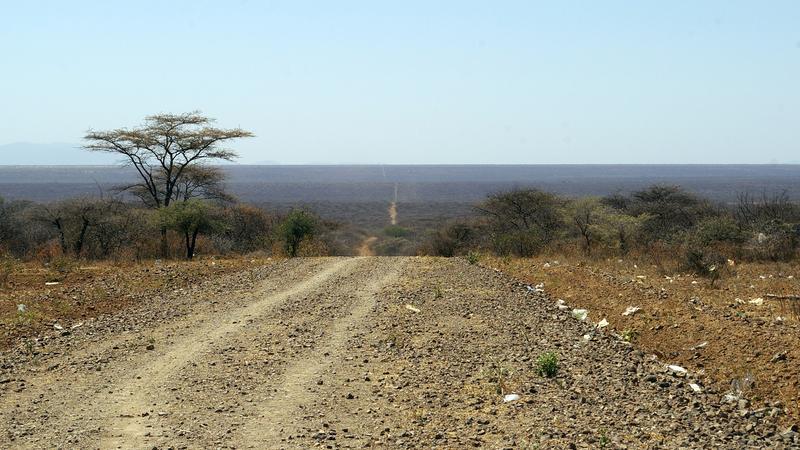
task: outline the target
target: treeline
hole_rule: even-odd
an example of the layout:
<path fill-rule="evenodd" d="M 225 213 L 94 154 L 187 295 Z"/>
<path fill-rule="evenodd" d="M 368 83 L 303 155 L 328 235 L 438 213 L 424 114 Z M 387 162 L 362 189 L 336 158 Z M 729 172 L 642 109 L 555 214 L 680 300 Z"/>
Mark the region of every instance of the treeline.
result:
<path fill-rule="evenodd" d="M 262 209 L 249 205 L 192 198 L 157 209 L 144 207 L 117 199 L 79 198 L 45 204 L 22 201 L 7 202 L 0 198 L 0 254 L 20 259 L 33 259 L 48 261 L 58 257 L 122 260 L 132 261 L 164 257 L 160 237 L 161 229 L 167 229 L 168 256 L 191 259 L 198 253 L 220 255 L 260 252 L 272 255 L 319 255 L 337 251 L 334 244 L 328 241 L 328 235 L 336 226 L 305 210 L 295 210 L 282 214 L 271 214 Z"/>
<path fill-rule="evenodd" d="M 523 189 L 491 195 L 477 207 L 475 218 L 449 223 L 434 233 L 421 249 L 422 253 L 444 256 L 464 255 L 477 250 L 501 255 L 532 256 L 545 251 L 563 252 L 578 249 L 586 255 L 623 255 L 633 252 L 667 258 L 679 257 L 687 268 L 708 276 L 725 266 L 728 259 L 784 261 L 796 258 L 800 233 L 800 205 L 791 201 L 786 194 L 753 196 L 749 194 L 740 194 L 735 205 L 718 204 L 673 186 L 658 185 L 626 195 L 618 194 L 600 198 L 589 197 L 569 199 L 535 189 Z"/>

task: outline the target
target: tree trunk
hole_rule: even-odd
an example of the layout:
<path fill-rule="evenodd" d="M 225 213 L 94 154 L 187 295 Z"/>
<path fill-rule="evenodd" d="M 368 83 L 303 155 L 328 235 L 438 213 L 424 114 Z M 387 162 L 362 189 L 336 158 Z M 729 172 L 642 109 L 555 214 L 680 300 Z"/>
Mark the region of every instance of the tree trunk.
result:
<path fill-rule="evenodd" d="M 196 241 L 199 231 L 199 229 L 195 229 L 191 237 L 191 242 L 189 245 L 189 237 L 187 232 L 187 258 L 188 260 L 192 260 L 194 255 L 196 245 Z"/>
<path fill-rule="evenodd" d="M 65 235 L 63 227 L 60 220 L 57 219 L 53 222 L 57 229 L 58 230 L 60 247 L 61 247 L 62 255 L 67 256 L 67 247 Z"/>
<path fill-rule="evenodd" d="M 87 220 L 83 220 L 81 230 L 77 239 L 74 245 L 74 249 L 75 257 L 79 258 L 81 254 L 85 239 L 85 237 L 89 227 L 89 223 Z"/>
<path fill-rule="evenodd" d="M 162 258 L 167 259 L 169 258 L 169 249 L 167 235 L 167 228 L 162 226 L 160 232 L 161 230 L 161 254 Z"/>
<path fill-rule="evenodd" d="M 186 259 L 191 261 L 192 257 L 192 251 L 190 237 L 188 230 L 184 232 L 184 239 L 186 251 Z"/>

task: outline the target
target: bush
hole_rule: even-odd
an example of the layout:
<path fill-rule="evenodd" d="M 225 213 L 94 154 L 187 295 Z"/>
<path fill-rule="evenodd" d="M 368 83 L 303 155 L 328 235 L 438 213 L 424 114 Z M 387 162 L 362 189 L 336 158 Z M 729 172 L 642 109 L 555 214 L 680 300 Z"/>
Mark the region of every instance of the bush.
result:
<path fill-rule="evenodd" d="M 385 227 L 383 231 L 385 235 L 395 238 L 401 238 L 410 236 L 412 234 L 411 230 L 405 228 L 398 225 L 390 225 L 392 226 Z"/>
<path fill-rule="evenodd" d="M 684 233 L 684 268 L 693 272 L 698 275 L 711 278 L 712 283 L 719 278 L 726 269 L 727 258 L 725 253 L 732 257 L 735 248 L 744 241 L 745 237 L 738 225 L 732 218 L 722 216 L 706 219 L 697 224 L 692 230 Z"/>
<path fill-rule="evenodd" d="M 414 245 L 411 241 L 403 238 L 392 238 L 378 241 L 374 246 L 374 251 L 376 255 L 385 256 L 396 256 L 412 254 Z"/>
<path fill-rule="evenodd" d="M 682 233 L 690 229 L 706 218 L 718 216 L 719 212 L 710 202 L 685 191 L 677 186 L 654 185 L 646 189 L 635 192 L 627 199 L 623 199 L 616 195 L 603 199 L 603 203 L 617 208 L 630 216 L 646 217 L 641 226 L 642 239 L 646 244 L 661 240 L 666 241 L 672 241 Z"/>
<path fill-rule="evenodd" d="M 239 253 L 247 253 L 270 248 L 275 219 L 262 209 L 246 205 L 237 205 L 224 210 L 224 219 L 227 226 L 225 230 L 219 237 L 224 239 L 228 242 L 227 246 L 233 251 Z"/>
<path fill-rule="evenodd" d="M 540 375 L 548 378 L 552 378 L 556 376 L 559 368 L 558 365 L 558 358 L 555 352 L 546 352 L 540 355 L 539 355 L 536 361 L 537 371 Z"/>
<path fill-rule="evenodd" d="M 423 247 L 423 253 L 435 256 L 451 257 L 463 254 L 480 245 L 479 242 L 479 237 L 482 233 L 481 228 L 475 224 L 464 222 L 452 222 L 439 229 L 432 233 Z"/>
<path fill-rule="evenodd" d="M 283 245 L 287 255 L 291 257 L 296 257 L 300 248 L 301 243 L 314 237 L 318 231 L 319 225 L 318 219 L 312 214 L 303 210 L 292 210 L 284 219 L 278 229 L 278 236 Z"/>
<path fill-rule="evenodd" d="M 218 210 L 216 210 L 206 201 L 194 199 L 175 203 L 168 207 L 159 209 L 160 220 L 164 227 L 175 231 L 182 235 L 186 251 L 186 259 L 190 260 L 194 257 L 198 235 L 215 233 L 225 229 L 225 224 Z"/>
<path fill-rule="evenodd" d="M 757 260 L 784 261 L 790 260 L 796 256 L 798 244 L 798 235 L 795 230 L 794 226 L 775 220 L 761 226 L 754 234 L 745 247 L 745 253 L 749 258 Z"/>
<path fill-rule="evenodd" d="M 542 250 L 544 246 L 556 238 L 564 228 L 561 210 L 565 202 L 554 194 L 534 189 L 520 189 L 502 193 L 494 194 L 476 208 L 486 218 L 492 242 L 497 253 L 505 255 L 512 254 L 519 256 L 531 256 Z"/>

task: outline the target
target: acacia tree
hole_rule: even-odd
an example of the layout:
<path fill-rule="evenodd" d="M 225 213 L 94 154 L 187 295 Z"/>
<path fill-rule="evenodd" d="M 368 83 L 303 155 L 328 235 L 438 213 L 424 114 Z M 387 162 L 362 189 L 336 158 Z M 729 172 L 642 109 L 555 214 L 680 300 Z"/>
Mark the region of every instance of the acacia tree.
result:
<path fill-rule="evenodd" d="M 183 114 L 160 114 L 146 117 L 143 125 L 132 129 L 124 128 L 107 131 L 89 131 L 84 138 L 88 142 L 84 147 L 89 150 L 122 155 L 123 165 L 135 167 L 141 181 L 128 187 L 150 207 L 157 208 L 168 207 L 173 201 L 183 200 L 187 191 L 182 188 L 192 171 L 211 161 L 233 160 L 239 155 L 224 146 L 231 140 L 254 136 L 251 132 L 239 128 L 223 129 L 212 126 L 213 120 L 196 111 Z M 167 227 L 161 226 L 161 252 L 163 257 L 168 257 Z"/>

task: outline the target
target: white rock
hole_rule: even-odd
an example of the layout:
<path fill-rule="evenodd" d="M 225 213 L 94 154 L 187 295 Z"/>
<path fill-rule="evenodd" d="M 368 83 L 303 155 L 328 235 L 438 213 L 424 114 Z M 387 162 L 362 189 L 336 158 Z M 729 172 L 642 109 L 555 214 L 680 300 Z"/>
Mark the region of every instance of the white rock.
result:
<path fill-rule="evenodd" d="M 47 286 L 51 286 L 61 284 L 58 282 L 45 282 L 46 287 Z"/>
<path fill-rule="evenodd" d="M 604 318 L 597 324 L 597 328 L 604 328 L 608 326 L 609 324 L 609 323 L 606 318 Z"/>
<path fill-rule="evenodd" d="M 688 373 L 688 370 L 680 366 L 674 365 L 668 365 L 667 368 L 674 373 L 684 375 Z"/>
<path fill-rule="evenodd" d="M 557 306 L 559 310 L 563 311 L 569 309 L 569 306 L 565 304 L 564 300 L 562 299 L 558 299 L 556 303 Z"/>
<path fill-rule="evenodd" d="M 415 313 L 418 313 L 422 311 L 410 304 L 406 304 L 405 307 L 406 309 Z"/>
<path fill-rule="evenodd" d="M 588 315 L 588 310 L 584 309 L 573 309 L 572 312 L 572 317 L 580 321 L 582 321 L 586 319 Z"/>
<path fill-rule="evenodd" d="M 692 390 L 697 393 L 701 393 L 702 391 L 702 389 L 698 384 L 694 383 L 690 383 L 689 385 Z"/>
<path fill-rule="evenodd" d="M 642 308 L 634 306 L 628 306 L 625 311 L 622 315 L 625 316 L 629 316 L 633 315 Z"/>
<path fill-rule="evenodd" d="M 57 323 L 53 325 L 53 327 L 54 329 L 60 331 L 64 329 L 60 324 Z"/>
<path fill-rule="evenodd" d="M 503 401 L 507 403 L 507 402 L 511 402 L 519 400 L 521 398 L 520 395 L 516 394 L 507 394 L 506 396 L 505 394 Z"/>
<path fill-rule="evenodd" d="M 550 264 L 546 262 L 546 263 L 543 264 L 543 268 L 548 268 L 552 266 Z"/>
<path fill-rule="evenodd" d="M 17 308 L 18 313 L 25 313 L 27 310 L 27 308 L 25 304 L 19 304 L 18 303 Z"/>
<path fill-rule="evenodd" d="M 760 306 L 761 305 L 763 305 L 764 301 L 764 299 L 759 297 L 760 298 L 755 298 L 748 301 L 748 303 Z"/>
<path fill-rule="evenodd" d="M 728 393 L 723 396 L 723 402 L 727 403 L 731 403 L 738 402 L 740 398 L 739 396 L 732 393 Z"/>

